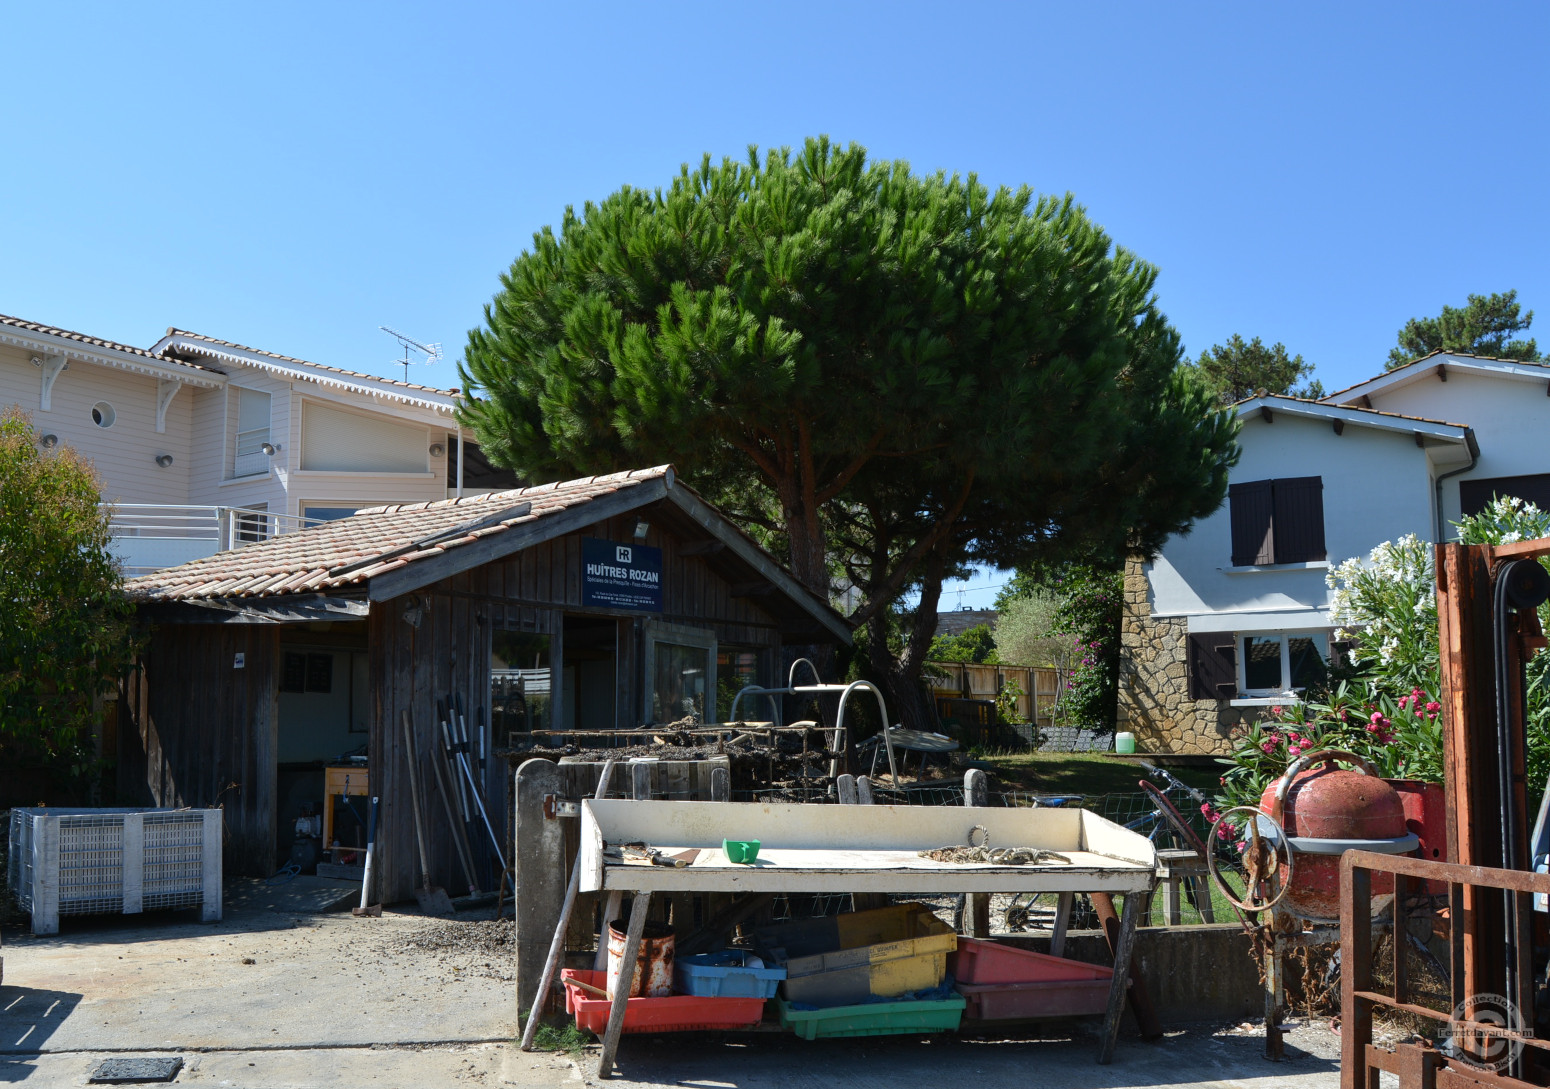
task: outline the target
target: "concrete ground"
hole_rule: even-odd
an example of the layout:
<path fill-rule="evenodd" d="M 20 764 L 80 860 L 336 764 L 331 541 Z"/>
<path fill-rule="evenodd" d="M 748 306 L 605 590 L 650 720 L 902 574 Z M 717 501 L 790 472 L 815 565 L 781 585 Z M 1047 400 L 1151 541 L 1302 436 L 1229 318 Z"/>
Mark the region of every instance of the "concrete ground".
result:
<path fill-rule="evenodd" d="M 182 1055 L 186 1065 L 174 1084 L 280 1089 L 344 1086 L 582 1086 L 595 1084 L 596 1047 L 580 1054 L 521 1053 L 509 1044 L 515 1032 L 510 924 L 479 917 L 442 921 L 390 909 L 378 920 L 308 912 L 298 902 L 263 905 L 263 895 L 247 895 L 220 923 L 203 924 L 180 915 L 65 920 L 59 935 L 40 939 L 11 929 L 4 934 L 4 985 L 0 987 L 0 1085 L 81 1086 L 103 1058 L 113 1055 Z M 1297 1026 L 1288 1037 L 1290 1062 L 1270 1065 L 1261 1056 L 1263 1039 L 1252 1026 L 1201 1026 L 1148 1045 L 1126 1028 L 1113 1066 L 1095 1066 L 1093 1027 L 1076 1021 L 1052 1038 L 1006 1041 L 929 1037 L 881 1037 L 809 1042 L 781 1034 L 625 1037 L 613 1085 L 748 1089 L 846 1084 L 861 1088 L 921 1081 L 940 1086 L 964 1082 L 1071 1087 L 1337 1087 L 1337 1039 L 1325 1025 Z"/>

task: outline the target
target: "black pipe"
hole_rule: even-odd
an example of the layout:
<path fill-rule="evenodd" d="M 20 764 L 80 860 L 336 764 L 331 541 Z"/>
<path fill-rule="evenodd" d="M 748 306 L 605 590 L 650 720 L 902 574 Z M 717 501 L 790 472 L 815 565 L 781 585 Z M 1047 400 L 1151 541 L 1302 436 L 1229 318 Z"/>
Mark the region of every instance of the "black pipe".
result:
<path fill-rule="evenodd" d="M 1509 643 L 1517 627 L 1517 618 L 1522 612 L 1535 609 L 1550 596 L 1550 575 L 1537 560 L 1509 561 L 1498 568 L 1493 594 L 1492 636 L 1495 683 L 1498 801 L 1501 842 L 1500 867 L 1507 869 L 1523 869 L 1526 861 L 1520 831 L 1521 823 L 1514 777 L 1517 747 L 1521 739 L 1526 746 L 1526 724 L 1520 703 L 1513 698 L 1515 685 L 1521 693 L 1524 682 L 1523 662 L 1514 660 Z M 1505 992 L 1514 1003 L 1524 992 L 1524 981 L 1519 978 L 1516 945 L 1524 920 L 1518 919 L 1518 897 L 1504 891 Z M 1521 1076 L 1520 1060 L 1514 1060 L 1509 1071 L 1513 1076 Z M 1525 1009 L 1519 1016 L 1530 1017 Z"/>

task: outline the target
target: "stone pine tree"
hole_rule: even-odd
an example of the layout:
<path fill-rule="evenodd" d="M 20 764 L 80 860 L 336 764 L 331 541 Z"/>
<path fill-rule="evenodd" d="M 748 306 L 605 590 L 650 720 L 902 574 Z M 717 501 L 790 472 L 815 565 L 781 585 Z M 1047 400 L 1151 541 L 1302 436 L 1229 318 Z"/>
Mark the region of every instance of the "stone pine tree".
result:
<path fill-rule="evenodd" d="M 1258 336 L 1246 342 L 1241 335 L 1233 334 L 1225 344 L 1217 344 L 1202 352 L 1192 366 L 1201 383 L 1216 393 L 1223 404 L 1231 404 L 1253 396 L 1259 390 L 1316 400 L 1324 396 L 1322 384 L 1311 377 L 1315 368 L 1300 355 L 1292 356 L 1282 342 L 1266 347 Z"/>
<path fill-rule="evenodd" d="M 1528 331 L 1533 319 L 1533 311 L 1522 312 L 1515 289 L 1487 296 L 1470 294 L 1463 308 L 1445 306 L 1437 317 L 1410 319 L 1398 333 L 1398 345 L 1390 352 L 1386 369 L 1393 370 L 1435 351 L 1455 351 L 1503 359 L 1533 361 L 1540 359 L 1535 339 L 1516 339 L 1515 334 Z"/>
<path fill-rule="evenodd" d="M 660 191 L 623 189 L 540 232 L 512 265 L 467 345 L 461 374 L 476 395 L 463 416 L 494 460 L 535 478 L 672 461 L 693 485 L 757 529 L 810 589 L 827 598 L 839 578 L 861 591 L 854 621 L 868 627 L 867 652 L 907 725 L 927 721 L 919 678 L 942 580 L 967 562 L 1014 564 L 1025 551 L 1047 554 L 1095 535 L 1149 544 L 1219 505 L 1236 446 L 1231 424 L 1178 369 L 1181 347 L 1152 295 L 1155 271 L 1121 249 L 1070 199 L 1036 198 L 1028 189 L 990 191 L 972 176 L 917 175 L 901 162 L 868 162 L 864 149 L 814 138 L 800 149 L 688 167 Z M 902 636 L 884 630 L 900 596 L 913 588 L 921 601 Z"/>
<path fill-rule="evenodd" d="M 39 768 L 61 788 L 81 787 L 94 768 L 88 744 L 98 698 L 110 691 L 132 655 L 129 605 L 121 591 L 118 567 L 108 550 L 108 516 L 99 506 L 99 489 L 93 468 L 68 447 L 42 452 L 27 417 L 15 406 L 0 413 L 0 640 L 0 766 Z M 38 783 L 38 797 L 46 794 L 46 783 Z"/>

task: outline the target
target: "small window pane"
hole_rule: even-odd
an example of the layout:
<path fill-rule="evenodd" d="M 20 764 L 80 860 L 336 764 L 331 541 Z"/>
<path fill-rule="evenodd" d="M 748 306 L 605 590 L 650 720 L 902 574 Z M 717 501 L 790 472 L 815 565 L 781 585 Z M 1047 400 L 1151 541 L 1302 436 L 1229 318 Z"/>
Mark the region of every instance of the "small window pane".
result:
<path fill-rule="evenodd" d="M 1291 676 L 1291 687 L 1298 690 L 1320 685 L 1326 680 L 1327 671 L 1318 640 L 1312 636 L 1290 636 L 1288 640 Z"/>
<path fill-rule="evenodd" d="M 496 738 L 503 738 L 515 745 L 517 735 L 550 728 L 550 639 L 549 635 L 498 629 L 492 633 L 491 662 L 491 687 L 492 729 Z"/>
<path fill-rule="evenodd" d="M 759 684 L 757 651 L 722 646 L 718 648 L 717 669 L 718 698 L 717 721 L 725 721 L 730 713 L 733 700 L 742 688 Z M 746 698 L 739 706 L 740 712 L 746 715 L 753 714 L 757 717 L 769 714 L 768 701 L 761 698 L 756 705 L 750 705 Z"/>
<path fill-rule="evenodd" d="M 1283 687 L 1281 668 L 1281 640 L 1277 637 L 1251 637 L 1243 638 L 1244 683 L 1247 691 L 1281 691 Z"/>
<path fill-rule="evenodd" d="M 705 722 L 705 701 L 709 656 L 707 648 L 660 642 L 656 644 L 653 684 L 653 721 L 660 723 L 677 722 L 687 717 L 699 722 Z"/>

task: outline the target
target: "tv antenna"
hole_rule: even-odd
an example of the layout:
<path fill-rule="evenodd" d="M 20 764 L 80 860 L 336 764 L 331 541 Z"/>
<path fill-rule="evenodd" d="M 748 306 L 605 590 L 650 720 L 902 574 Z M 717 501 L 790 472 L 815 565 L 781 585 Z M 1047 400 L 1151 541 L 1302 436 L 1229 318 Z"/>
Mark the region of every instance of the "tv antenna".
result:
<path fill-rule="evenodd" d="M 443 346 L 439 343 L 424 344 L 387 326 L 379 326 L 380 330 L 385 332 L 396 339 L 403 349 L 404 354 L 402 359 L 396 359 L 392 362 L 401 364 L 404 368 L 404 381 L 408 383 L 408 368 L 412 361 L 410 357 L 411 349 L 425 355 L 424 364 L 433 363 L 443 358 Z"/>

